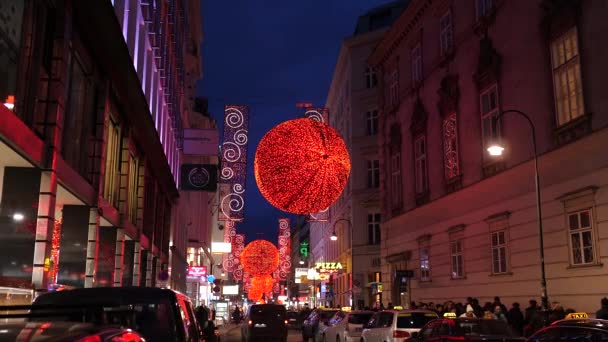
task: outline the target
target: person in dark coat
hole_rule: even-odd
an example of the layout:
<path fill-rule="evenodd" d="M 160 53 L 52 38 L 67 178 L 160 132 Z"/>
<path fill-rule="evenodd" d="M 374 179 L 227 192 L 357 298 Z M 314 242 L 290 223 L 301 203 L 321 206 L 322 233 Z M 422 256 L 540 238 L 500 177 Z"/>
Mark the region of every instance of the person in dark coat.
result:
<path fill-rule="evenodd" d="M 605 297 L 601 299 L 601 308 L 596 313 L 596 318 L 608 320 L 608 298 Z"/>
<path fill-rule="evenodd" d="M 515 331 L 521 336 L 523 335 L 524 320 L 524 316 L 520 308 L 520 304 L 516 302 L 512 304 L 512 308 L 508 312 L 507 316 L 509 324 L 513 329 Z"/>
<path fill-rule="evenodd" d="M 533 299 L 529 301 L 530 306 L 525 310 L 525 317 L 524 336 L 527 337 L 531 336 L 534 333 L 542 328 L 544 324 L 543 313 L 541 309 L 537 304 L 536 300 Z"/>

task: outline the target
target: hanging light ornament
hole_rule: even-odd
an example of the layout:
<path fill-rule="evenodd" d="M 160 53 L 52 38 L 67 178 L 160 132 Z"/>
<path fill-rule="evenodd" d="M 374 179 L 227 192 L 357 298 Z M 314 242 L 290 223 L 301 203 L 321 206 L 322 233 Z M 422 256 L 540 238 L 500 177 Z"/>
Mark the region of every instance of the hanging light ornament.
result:
<path fill-rule="evenodd" d="M 244 270 L 255 277 L 268 275 L 275 271 L 279 264 L 279 253 L 276 247 L 271 242 L 264 240 L 255 240 L 250 242 L 241 253 L 240 261 L 242 264 Z"/>
<path fill-rule="evenodd" d="M 307 214 L 319 212 L 330 206 L 339 196 L 345 187 L 350 171 L 350 158 L 346 145 L 336 130 L 324 123 L 305 118 L 283 122 L 269 131 L 261 140 L 256 150 L 254 164 L 254 171 L 257 184 L 263 196 L 274 206 L 284 211 L 299 214 Z"/>

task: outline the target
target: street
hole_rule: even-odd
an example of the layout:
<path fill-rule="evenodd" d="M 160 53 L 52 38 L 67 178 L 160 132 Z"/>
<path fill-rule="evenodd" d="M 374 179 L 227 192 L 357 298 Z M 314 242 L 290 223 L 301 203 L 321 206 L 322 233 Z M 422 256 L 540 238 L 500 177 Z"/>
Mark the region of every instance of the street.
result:
<path fill-rule="evenodd" d="M 220 328 L 220 336 L 221 342 L 241 342 L 241 330 L 239 325 L 230 324 L 230 325 Z M 302 340 L 301 335 L 299 330 L 289 330 L 289 334 L 287 342 L 297 342 Z"/>

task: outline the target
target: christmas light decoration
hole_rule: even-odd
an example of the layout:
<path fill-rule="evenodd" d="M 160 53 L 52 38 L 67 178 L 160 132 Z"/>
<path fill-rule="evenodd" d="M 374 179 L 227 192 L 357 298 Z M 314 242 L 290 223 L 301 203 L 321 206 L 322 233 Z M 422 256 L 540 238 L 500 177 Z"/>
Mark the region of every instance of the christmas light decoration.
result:
<path fill-rule="evenodd" d="M 274 206 L 284 211 L 299 214 L 305 214 L 316 213 L 327 208 L 337 199 L 344 188 L 348 179 L 350 171 L 350 157 L 346 146 L 343 140 L 336 131 L 327 124 L 306 118 L 283 122 L 269 131 L 261 140 L 256 151 L 254 163 L 254 171 L 257 184 L 263 196 Z"/>
<path fill-rule="evenodd" d="M 290 221 L 288 218 L 280 218 L 279 221 L 278 246 L 279 246 L 279 262 L 280 260 L 279 268 L 277 272 L 279 280 L 286 281 L 291 270 L 291 244 L 290 229 L 289 225 Z"/>
<path fill-rule="evenodd" d="M 276 270 L 279 264 L 279 254 L 276 247 L 268 241 L 264 240 L 254 240 L 247 245 L 241 254 L 240 262 L 242 263 L 244 271 L 256 277 L 260 276 L 269 275 Z"/>

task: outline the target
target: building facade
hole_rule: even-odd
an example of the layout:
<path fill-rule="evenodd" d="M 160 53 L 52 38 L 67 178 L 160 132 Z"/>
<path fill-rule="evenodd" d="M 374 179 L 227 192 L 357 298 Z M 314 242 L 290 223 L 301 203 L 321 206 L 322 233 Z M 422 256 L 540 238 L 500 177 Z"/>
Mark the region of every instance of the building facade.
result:
<path fill-rule="evenodd" d="M 481 302 L 489 301 L 498 294 L 506 304 L 540 298 L 541 279 L 531 123 L 535 130 L 541 188 L 543 232 L 548 298 L 580 311 L 595 312 L 601 297 L 606 295 L 608 244 L 608 154 L 602 151 L 608 142 L 608 107 L 602 84 L 608 73 L 603 61 L 608 55 L 608 47 L 597 43 L 607 31 L 608 6 L 602 1 L 486 1 L 439 1 L 417 0 L 411 3 L 371 55 L 369 62 L 382 71 L 383 103 L 380 119 L 380 161 L 383 223 L 381 251 L 384 301 L 407 305 L 411 301 L 463 301 L 468 296 L 478 297 Z M 507 146 L 500 158 L 489 156 L 485 147 L 498 140 Z M 402 283 L 395 271 L 414 271 L 413 277 Z M 530 116 L 530 122 L 513 112 L 501 113 L 514 108 Z"/>
<path fill-rule="evenodd" d="M 332 281 L 333 299 L 336 305 L 345 306 L 368 307 L 381 300 L 381 293 L 376 289 L 381 276 L 380 263 L 380 223 L 381 219 L 380 196 L 380 175 L 378 149 L 378 129 L 381 92 L 376 71 L 368 66 L 367 59 L 393 20 L 397 18 L 406 6 L 408 1 L 397 1 L 371 10 L 359 17 L 354 34 L 343 40 L 326 103 L 330 113 L 329 124 L 338 130 L 345 141 L 351 157 L 351 174 L 347 186 L 339 198 L 330 208 L 330 219 L 325 229 L 336 234 L 338 240 L 325 242 L 334 245 L 336 253 L 329 261 L 341 261 L 345 270 L 336 274 Z"/>
<path fill-rule="evenodd" d="M 128 286 L 169 286 L 169 257 L 171 240 L 177 236 L 171 229 L 182 229 L 171 221 L 178 194 L 180 155 L 183 121 L 194 104 L 185 89 L 193 84 L 184 62 L 188 58 L 200 59 L 199 49 L 201 33 L 193 33 L 190 23 L 201 21 L 198 1 L 136 1 L 132 0 L 39 2 L 40 1 L 3 1 L 2 12 L 10 14 L 0 26 L 0 95 L 5 105 L 0 107 L 0 198 L 2 234 L 0 286 L 17 295 L 23 289 L 41 292 L 57 287 Z"/>

